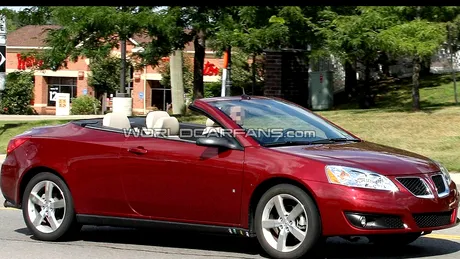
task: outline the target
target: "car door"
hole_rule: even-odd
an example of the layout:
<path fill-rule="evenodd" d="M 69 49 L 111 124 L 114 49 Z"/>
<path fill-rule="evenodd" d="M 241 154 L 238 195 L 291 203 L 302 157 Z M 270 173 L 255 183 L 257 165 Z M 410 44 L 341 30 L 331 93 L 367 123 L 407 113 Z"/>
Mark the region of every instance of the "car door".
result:
<path fill-rule="evenodd" d="M 127 200 L 134 211 L 141 215 L 150 217 L 154 219 L 211 224 L 239 224 L 240 220 L 244 151 L 198 146 L 194 141 L 175 140 L 159 138 L 130 136 L 126 139 L 121 156 L 123 160 L 122 180 Z"/>
<path fill-rule="evenodd" d="M 133 214 L 131 209 L 122 190 L 122 184 L 120 174 L 123 161 L 119 158 L 125 138 L 124 133 L 120 132 L 109 131 L 97 129 L 92 129 L 88 128 L 84 128 L 76 134 L 69 138 L 71 142 L 67 143 L 67 153 L 71 154 L 69 161 L 68 159 L 69 170 L 67 178 L 75 184 L 71 188 L 75 206 L 79 214 L 87 214 L 113 216 L 125 216 Z"/>

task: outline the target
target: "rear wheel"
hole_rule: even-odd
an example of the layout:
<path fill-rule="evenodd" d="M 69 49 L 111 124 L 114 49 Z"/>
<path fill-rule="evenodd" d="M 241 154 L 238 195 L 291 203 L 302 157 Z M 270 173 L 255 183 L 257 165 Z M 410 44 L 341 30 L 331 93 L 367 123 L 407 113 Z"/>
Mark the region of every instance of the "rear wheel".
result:
<path fill-rule="evenodd" d="M 368 236 L 369 242 L 370 242 L 376 245 L 383 245 L 400 246 L 404 246 L 409 244 L 413 242 L 421 236 L 421 233 L 417 232 L 417 233 L 396 234 L 382 235 L 378 235 Z"/>
<path fill-rule="evenodd" d="M 261 246 L 267 254 L 274 258 L 285 259 L 292 259 L 301 257 L 310 252 L 319 239 L 321 234 L 321 222 L 318 210 L 311 197 L 298 187 L 288 184 L 281 184 L 273 187 L 266 192 L 261 198 L 257 206 L 255 216 L 255 226 L 257 237 Z"/>
<path fill-rule="evenodd" d="M 55 175 L 50 173 L 39 173 L 30 180 L 25 189 L 23 196 L 22 205 L 23 217 L 28 228 L 37 239 L 47 241 L 56 241 L 66 239 L 72 236 L 79 231 L 81 227 L 76 221 L 73 205 L 72 197 L 70 191 L 62 179 Z"/>

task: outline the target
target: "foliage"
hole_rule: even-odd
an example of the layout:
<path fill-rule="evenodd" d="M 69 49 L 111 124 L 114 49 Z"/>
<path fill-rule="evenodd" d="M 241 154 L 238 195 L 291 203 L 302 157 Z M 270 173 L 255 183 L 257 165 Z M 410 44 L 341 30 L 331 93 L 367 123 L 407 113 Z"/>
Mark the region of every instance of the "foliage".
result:
<path fill-rule="evenodd" d="M 97 114 L 97 111 L 99 111 L 101 107 L 101 104 L 99 100 L 92 96 L 88 95 L 82 95 L 76 98 L 72 98 L 71 114 L 74 115 L 88 115 Z"/>
<path fill-rule="evenodd" d="M 51 14 L 51 8 L 47 6 L 34 6 L 17 11 L 5 8 L 0 10 L 0 14 L 5 14 L 7 21 L 7 31 L 10 32 L 24 26 L 29 25 L 40 25 L 53 24 L 53 20 Z"/>
<path fill-rule="evenodd" d="M 242 7 L 234 7 L 228 11 L 231 13 L 224 18 L 215 34 L 215 38 L 211 40 L 210 45 L 213 49 L 220 51 L 224 50 L 227 46 L 234 46 L 247 53 L 252 53 L 261 54 L 265 48 L 276 48 L 280 47 L 281 43 L 288 32 L 287 27 L 283 25 L 284 19 L 277 17 L 279 7 L 261 6 L 244 6 Z"/>
<path fill-rule="evenodd" d="M 342 15 L 329 9 L 324 10 L 320 14 L 323 19 L 315 28 L 318 36 L 323 37 L 326 49 L 335 56 L 341 58 L 342 62 L 347 61 L 353 61 L 357 60 L 363 63 L 367 61 L 374 61 L 377 57 L 381 44 L 379 37 L 379 32 L 395 24 L 399 18 L 393 13 L 387 12 L 379 7 L 357 7 L 352 14 Z"/>
<path fill-rule="evenodd" d="M 120 58 L 112 56 L 108 56 L 107 58 L 96 58 L 92 59 L 89 65 L 91 73 L 88 77 L 88 85 L 93 87 L 98 95 L 109 92 L 115 92 L 118 88 L 119 90 L 120 82 L 121 65 Z M 126 80 L 127 82 L 131 79 L 128 74 Z"/>
<path fill-rule="evenodd" d="M 204 97 L 207 98 L 213 97 L 217 97 L 221 96 L 221 90 L 222 84 L 219 80 L 218 82 L 205 82 L 204 85 Z"/>
<path fill-rule="evenodd" d="M 192 58 L 186 55 L 183 55 L 183 72 L 184 88 L 184 92 L 189 98 L 192 96 L 193 86 L 193 62 Z M 165 60 L 160 62 L 159 67 L 159 71 L 162 77 L 161 84 L 167 88 L 171 88 L 170 60 Z"/>
<path fill-rule="evenodd" d="M 142 32 L 147 24 L 148 17 L 154 14 L 149 11 L 149 8 L 131 7 L 124 7 L 120 8 L 112 6 L 59 6 L 52 8 L 51 12 L 57 24 L 62 26 L 61 28 L 49 31 L 46 42 L 51 48 L 44 51 L 40 59 L 44 60 L 43 68 L 49 68 L 55 70 L 67 66 L 68 58 L 72 61 L 76 61 L 79 57 L 84 56 L 90 59 L 108 57 L 113 48 L 118 48 L 120 39 L 127 40 L 135 34 Z"/>
<path fill-rule="evenodd" d="M 382 42 L 383 48 L 392 53 L 403 55 L 407 55 L 423 57 L 430 56 L 435 52 L 446 39 L 447 33 L 445 25 L 441 23 L 435 23 L 424 20 L 417 19 L 409 22 L 396 25 L 385 30 L 380 33 L 379 37 Z"/>
<path fill-rule="evenodd" d="M 253 77 L 252 65 L 248 61 L 252 55 L 249 55 L 239 50 L 235 50 L 232 54 L 231 78 L 232 80 L 232 88 L 231 90 L 232 94 L 252 93 L 252 87 L 254 82 Z M 260 65 L 256 64 L 255 78 L 256 88 L 260 88 L 262 82 L 262 78 L 263 70 Z M 260 92 L 259 89 L 253 89 L 257 92 Z"/>
<path fill-rule="evenodd" d="M 34 90 L 33 72 L 13 72 L 6 75 L 5 90 L 1 94 L 0 113 L 4 114 L 27 115 L 34 114 L 34 110 L 30 105 L 31 101 L 33 98 L 33 88 Z"/>

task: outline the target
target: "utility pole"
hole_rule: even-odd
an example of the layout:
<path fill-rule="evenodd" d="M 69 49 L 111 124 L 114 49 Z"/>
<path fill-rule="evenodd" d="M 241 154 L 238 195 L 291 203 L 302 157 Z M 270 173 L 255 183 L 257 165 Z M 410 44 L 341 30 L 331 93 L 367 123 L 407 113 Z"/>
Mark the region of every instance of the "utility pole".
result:
<path fill-rule="evenodd" d="M 119 94 L 117 94 L 117 97 L 128 97 L 129 95 L 129 93 L 125 93 L 126 83 L 126 41 L 125 39 L 121 39 L 120 43 L 121 59 L 121 64 L 120 83 Z"/>
<path fill-rule="evenodd" d="M 170 64 L 171 88 L 172 110 L 173 114 L 184 114 L 185 109 L 184 92 L 183 69 L 183 57 L 182 50 L 175 50 L 170 56 Z"/>
<path fill-rule="evenodd" d="M 122 113 L 128 116 L 132 116 L 132 99 L 130 93 L 126 93 L 126 88 L 125 90 L 126 84 L 126 37 L 125 33 L 120 33 L 124 30 L 120 29 L 118 37 L 120 41 L 121 63 L 120 82 L 120 86 L 119 90 L 116 95 L 113 99 L 113 112 Z M 125 13 L 125 8 L 121 6 L 120 11 Z"/>
<path fill-rule="evenodd" d="M 227 68 L 225 88 L 225 96 L 231 96 L 231 88 L 232 84 L 231 77 L 231 46 L 228 46 L 227 53 Z"/>

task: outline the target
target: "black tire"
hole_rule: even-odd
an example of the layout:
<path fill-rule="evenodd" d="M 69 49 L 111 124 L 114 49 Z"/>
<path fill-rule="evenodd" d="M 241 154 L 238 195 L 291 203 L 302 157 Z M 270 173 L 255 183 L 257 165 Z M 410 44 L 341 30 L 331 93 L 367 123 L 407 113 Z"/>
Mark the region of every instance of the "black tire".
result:
<path fill-rule="evenodd" d="M 279 184 L 266 191 L 261 198 L 258 203 L 255 214 L 255 230 L 259 243 L 263 249 L 270 257 L 280 259 L 294 259 L 299 258 L 313 251 L 315 246 L 321 237 L 321 220 L 318 209 L 311 197 L 300 188 L 290 184 Z M 262 222 L 262 216 L 265 205 L 274 197 L 280 194 L 286 194 L 291 195 L 301 202 L 304 208 L 308 218 L 308 227 L 306 231 L 305 239 L 301 242 L 299 247 L 292 251 L 288 252 L 281 252 L 272 247 L 267 241 L 263 235 Z"/>
<path fill-rule="evenodd" d="M 36 239 L 44 241 L 63 241 L 75 238 L 80 231 L 82 226 L 77 223 L 74 209 L 72 196 L 69 189 L 63 180 L 59 177 L 51 173 L 44 172 L 36 175 L 31 179 L 27 185 L 23 194 L 22 205 L 22 210 L 25 223 L 28 228 Z M 30 220 L 28 206 L 29 208 L 29 197 L 33 187 L 41 181 L 50 181 L 60 188 L 65 199 L 65 214 L 59 227 L 51 233 L 43 233 L 36 228 Z"/>
<path fill-rule="evenodd" d="M 408 245 L 418 239 L 421 235 L 421 233 L 417 232 L 416 233 L 394 234 L 382 235 L 378 235 L 368 236 L 369 242 L 380 246 L 404 246 Z"/>

